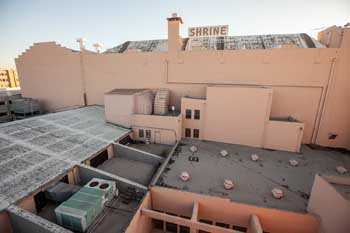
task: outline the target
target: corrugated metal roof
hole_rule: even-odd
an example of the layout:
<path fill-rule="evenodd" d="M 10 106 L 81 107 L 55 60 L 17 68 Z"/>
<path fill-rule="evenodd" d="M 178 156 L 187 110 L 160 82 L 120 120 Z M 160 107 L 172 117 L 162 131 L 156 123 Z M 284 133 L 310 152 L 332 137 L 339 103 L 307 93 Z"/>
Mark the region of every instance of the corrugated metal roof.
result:
<path fill-rule="evenodd" d="M 228 50 L 263 49 L 280 48 L 286 46 L 292 46 L 300 48 L 323 48 L 323 45 L 305 33 L 300 33 L 298 34 L 286 34 L 264 35 L 240 36 L 213 37 L 185 38 L 183 40 L 183 49 L 188 51 L 193 50 Z M 163 39 L 161 40 L 128 41 L 113 48 L 107 50 L 105 53 L 122 53 L 130 51 L 151 52 L 167 52 L 167 40 Z"/>

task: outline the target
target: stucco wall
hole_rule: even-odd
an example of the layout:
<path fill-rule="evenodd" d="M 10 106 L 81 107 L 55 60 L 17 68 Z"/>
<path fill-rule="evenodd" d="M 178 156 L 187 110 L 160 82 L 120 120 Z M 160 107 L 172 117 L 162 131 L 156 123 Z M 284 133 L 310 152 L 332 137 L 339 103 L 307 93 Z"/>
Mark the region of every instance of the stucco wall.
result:
<path fill-rule="evenodd" d="M 132 125 L 133 131 L 132 138 L 136 140 L 142 141 L 146 141 L 146 130 L 151 130 L 151 135 L 150 142 L 153 142 L 163 144 L 174 144 L 181 139 L 182 133 L 182 118 L 181 114 L 176 116 L 149 115 L 135 114 L 132 117 Z M 139 129 L 144 129 L 144 137 L 139 137 Z"/>
<path fill-rule="evenodd" d="M 71 51 L 70 49 L 64 48 L 58 45 L 54 42 L 47 42 L 45 43 L 36 43 L 31 48 L 21 55 L 15 60 L 18 74 L 21 82 L 21 91 L 23 96 L 39 99 L 43 108 L 50 111 L 59 110 L 83 105 L 83 94 L 81 76 L 80 53 Z"/>
<path fill-rule="evenodd" d="M 203 219 L 217 222 L 221 222 L 232 225 L 246 227 L 250 226 L 250 220 L 252 213 L 258 216 L 264 231 L 268 232 L 301 233 L 317 233 L 319 222 L 318 218 L 307 214 L 302 214 L 279 210 L 259 207 L 236 203 L 224 198 L 215 197 L 159 187 L 151 187 L 151 193 L 152 207 L 154 210 L 190 217 L 192 212 L 194 201 L 199 203 L 198 219 Z"/>
<path fill-rule="evenodd" d="M 330 75 L 328 87 L 325 97 L 323 112 L 320 122 L 320 128 L 316 132 L 316 143 L 321 145 L 335 147 L 344 147 L 346 144 L 350 150 L 350 66 L 349 68 L 350 60 L 350 27 L 343 30 L 343 37 L 341 41 L 341 50 L 337 52 L 337 56 L 334 62 L 334 68 Z M 330 134 L 335 134 L 338 136 L 334 139 L 329 139 Z"/>
<path fill-rule="evenodd" d="M 350 201 L 341 196 L 334 187 L 330 184 L 324 179 L 318 175 L 316 175 L 307 209 L 311 213 L 315 214 L 321 217 L 322 221 L 321 224 L 321 233 L 348 233 L 350 230 L 350 226 L 349 222 L 350 216 Z"/>
<path fill-rule="evenodd" d="M 152 208 L 151 203 L 151 196 L 150 192 L 147 192 L 141 204 L 135 214 L 132 220 L 128 226 L 125 232 L 126 233 L 148 233 L 152 232 L 152 227 L 153 227 L 152 223 L 152 219 L 148 218 L 145 216 L 141 215 L 141 209 L 144 208 Z"/>
<path fill-rule="evenodd" d="M 182 98 L 181 103 L 181 109 L 183 124 L 183 128 L 182 137 L 185 137 L 185 129 L 187 128 L 191 130 L 191 136 L 193 139 L 193 129 L 199 129 L 199 138 L 197 138 L 201 140 L 204 139 L 205 131 L 205 126 L 206 100 L 204 99 L 186 98 Z M 199 110 L 200 112 L 200 119 L 194 119 L 195 110 Z M 186 110 L 191 110 L 191 119 L 186 119 Z"/>
<path fill-rule="evenodd" d="M 206 51 L 158 52 L 114 54 L 100 54 L 84 51 L 80 54 L 50 43 L 35 44 L 32 48 L 16 60 L 17 68 L 21 82 L 24 95 L 40 99 L 48 109 L 67 107 L 83 103 L 82 86 L 86 86 L 87 104 L 103 104 L 103 94 L 115 88 L 167 88 L 171 90 L 171 103 L 179 109 L 182 96 L 205 97 L 205 89 L 208 84 L 228 84 L 261 85 L 271 87 L 276 95 L 272 104 L 271 116 L 281 116 L 292 115 L 305 123 L 305 131 L 303 139 L 303 143 L 317 142 L 319 144 L 340 147 L 350 147 L 349 128 L 349 71 L 346 65 L 349 61 L 349 31 L 345 29 L 342 48 L 323 48 L 311 49 L 289 48 L 262 50 Z M 333 132 L 338 135 L 336 139 L 330 141 L 327 136 Z M 80 80 L 82 74 L 85 81 Z M 333 87 L 327 89 L 328 84 Z M 321 123 L 318 131 L 319 122 Z M 332 76 L 332 82 L 329 81 Z"/>
<path fill-rule="evenodd" d="M 272 97 L 272 89 L 259 87 L 245 87 L 239 86 L 227 87 L 207 87 L 207 98 L 205 120 L 205 139 L 207 140 L 246 145 L 251 146 L 262 147 L 263 145 L 264 132 L 265 126 L 269 119 Z"/>
<path fill-rule="evenodd" d="M 299 152 L 301 140 L 303 135 L 304 123 L 295 122 L 277 121 L 270 121 L 266 125 L 265 131 L 264 142 L 263 146 L 264 148 L 280 150 L 295 152 Z"/>

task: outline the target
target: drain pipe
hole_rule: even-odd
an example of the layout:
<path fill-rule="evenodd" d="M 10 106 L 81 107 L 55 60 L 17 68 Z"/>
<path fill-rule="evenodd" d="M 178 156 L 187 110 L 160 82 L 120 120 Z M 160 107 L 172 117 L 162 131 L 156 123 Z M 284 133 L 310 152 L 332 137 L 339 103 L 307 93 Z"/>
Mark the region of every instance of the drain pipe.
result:
<path fill-rule="evenodd" d="M 327 103 L 329 95 L 330 89 L 331 84 L 332 84 L 335 72 L 335 70 L 336 58 L 333 58 L 332 60 L 330 73 L 329 76 L 325 90 L 325 96 L 323 102 L 321 106 L 320 120 L 318 122 L 316 129 L 316 131 L 313 143 L 316 144 L 317 140 L 319 136 L 319 133 L 324 114 L 326 110 Z"/>

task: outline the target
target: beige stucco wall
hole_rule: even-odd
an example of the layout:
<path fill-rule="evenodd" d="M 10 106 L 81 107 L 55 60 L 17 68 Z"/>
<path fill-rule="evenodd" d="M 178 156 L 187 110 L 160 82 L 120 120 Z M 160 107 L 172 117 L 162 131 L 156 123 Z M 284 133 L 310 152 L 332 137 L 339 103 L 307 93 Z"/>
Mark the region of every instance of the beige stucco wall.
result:
<path fill-rule="evenodd" d="M 264 137 L 264 141 L 263 146 L 264 148 L 280 150 L 295 152 L 299 152 L 304 128 L 304 123 L 294 122 L 276 121 L 270 120 L 266 125 Z"/>
<path fill-rule="evenodd" d="M 205 123 L 206 103 L 206 99 L 186 98 L 186 97 L 181 99 L 181 108 L 183 127 L 182 133 L 182 137 L 185 137 L 185 129 L 187 128 L 191 130 L 191 136 L 193 139 L 193 129 L 199 129 L 199 138 L 197 138 L 201 140 L 206 138 L 204 137 L 205 133 Z M 200 113 L 200 119 L 194 119 L 194 111 L 199 109 Z M 191 119 L 186 119 L 186 109 L 191 110 Z"/>
<path fill-rule="evenodd" d="M 211 87 L 213 86 L 207 88 L 207 98 L 205 120 L 205 139 L 207 140 L 246 145 L 250 146 L 263 147 L 263 142 L 265 125 L 269 119 L 272 99 L 272 89 L 260 87 L 247 87 L 239 86 Z"/>
<path fill-rule="evenodd" d="M 45 43 L 36 43 L 28 50 L 16 59 L 16 64 L 17 70 L 21 83 L 21 92 L 24 97 L 32 97 L 40 100 L 40 103 L 44 109 L 51 111 L 60 110 L 83 105 L 82 84 L 81 77 L 80 52 L 73 52 L 69 49 L 61 47 L 54 42 L 47 42 Z"/>
<path fill-rule="evenodd" d="M 344 147 L 346 144 L 350 150 L 350 65 L 350 28 L 345 28 L 343 31 L 343 36 L 341 43 L 340 51 L 338 51 L 336 59 L 334 61 L 334 68 L 330 75 L 328 87 L 325 97 L 323 112 L 320 121 L 320 128 L 315 132 L 316 144 L 333 147 Z M 329 139 L 329 135 L 333 133 L 337 135 L 336 140 Z"/>
<path fill-rule="evenodd" d="M 127 228 L 126 227 L 125 233 L 150 233 L 152 229 L 153 225 L 152 224 L 152 220 L 146 217 L 141 215 L 141 209 L 144 208 L 152 208 L 151 201 L 151 196 L 150 192 L 147 192 L 145 196 L 142 201 L 142 202 L 131 221 Z"/>
<path fill-rule="evenodd" d="M 321 233 L 346 233 L 350 232 L 350 200 L 345 199 L 336 189 L 323 178 L 316 174 L 314 183 L 311 192 L 311 194 L 307 209 L 311 213 L 315 214 L 321 217 Z"/>
<path fill-rule="evenodd" d="M 151 130 L 151 135 L 150 142 L 154 143 L 169 144 L 174 144 L 181 139 L 182 131 L 182 118 L 181 114 L 176 116 L 151 115 L 134 114 L 132 117 L 132 130 L 133 128 L 132 139 L 140 141 L 146 141 L 146 130 Z M 144 129 L 144 138 L 139 137 L 139 129 Z"/>
<path fill-rule="evenodd" d="M 125 95 L 106 94 L 104 95 L 105 113 L 105 117 L 107 122 L 125 127 L 131 127 L 131 117 L 132 115 L 135 111 L 135 99 L 133 95 Z"/>
<path fill-rule="evenodd" d="M 228 199 L 198 194 L 171 189 L 158 187 L 151 187 L 151 205 L 153 210 L 175 214 L 179 216 L 184 216 L 191 217 L 194 201 L 199 203 L 198 219 L 202 219 L 226 223 L 232 225 L 245 227 L 249 228 L 251 216 L 254 214 L 258 216 L 264 231 L 268 232 L 301 233 L 316 233 L 319 225 L 319 219 L 313 215 L 295 213 L 287 211 L 265 208 L 236 203 Z"/>
<path fill-rule="evenodd" d="M 305 132 L 303 138 L 303 143 L 310 143 L 314 142 L 327 146 L 346 147 L 350 148 L 349 125 L 349 72 L 347 64 L 349 59 L 349 29 L 344 29 L 343 47 L 339 48 L 319 48 L 311 49 L 289 48 L 262 50 L 206 51 L 183 51 L 179 52 L 176 48 L 176 39 L 170 52 L 158 52 L 114 54 L 99 54 L 85 51 L 77 53 L 50 43 L 35 44 L 32 48 L 16 60 L 17 68 L 22 85 L 23 93 L 27 96 L 40 99 L 48 109 L 67 107 L 83 103 L 82 92 L 86 91 L 88 104 L 103 104 L 103 94 L 114 88 L 167 88 L 171 90 L 171 103 L 179 109 L 182 96 L 205 97 L 205 87 L 211 84 L 227 84 L 260 85 L 271 87 L 276 95 L 272 104 L 271 116 L 281 116 L 292 115 L 305 123 Z M 334 140 L 328 140 L 329 133 L 335 133 L 339 136 Z M 170 26 L 170 30 L 177 30 L 176 26 Z M 333 85 L 328 90 L 328 85 Z M 170 36 L 175 35 L 171 31 Z M 329 81 L 332 76 L 332 82 Z"/>

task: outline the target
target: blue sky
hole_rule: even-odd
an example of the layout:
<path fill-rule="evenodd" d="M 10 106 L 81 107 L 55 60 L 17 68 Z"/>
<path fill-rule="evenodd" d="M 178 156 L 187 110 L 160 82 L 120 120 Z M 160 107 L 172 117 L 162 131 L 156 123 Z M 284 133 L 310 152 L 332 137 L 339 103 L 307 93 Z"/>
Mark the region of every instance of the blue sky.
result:
<path fill-rule="evenodd" d="M 176 11 L 184 20 L 182 35 L 187 36 L 187 26 L 216 25 L 229 24 L 229 35 L 241 35 L 291 33 L 305 32 L 315 37 L 318 31 L 314 29 L 334 25 L 343 25 L 350 20 L 350 0 L 244 0 L 204 0 L 200 1 L 182 0 L 178 1 L 160 0 L 136 1 L 132 0 L 112 1 L 102 0 L 97 1 L 87 0 L 0 0 L 0 68 L 16 67 L 13 59 L 35 42 L 54 41 L 73 49 L 78 49 L 78 44 L 74 41 L 79 37 L 87 38 L 88 49 L 94 43 L 98 42 L 104 44 L 107 49 L 129 40 L 158 39 L 167 38 L 167 25 L 166 18 Z"/>

